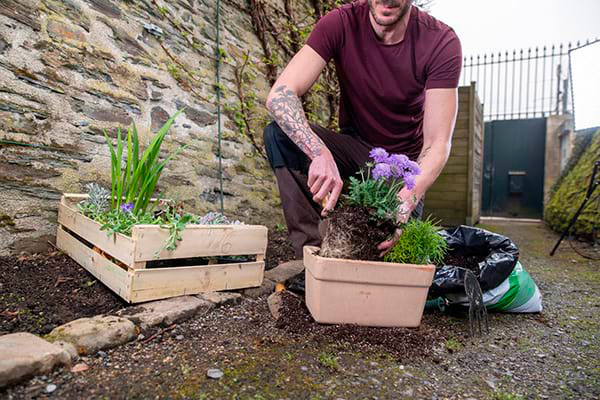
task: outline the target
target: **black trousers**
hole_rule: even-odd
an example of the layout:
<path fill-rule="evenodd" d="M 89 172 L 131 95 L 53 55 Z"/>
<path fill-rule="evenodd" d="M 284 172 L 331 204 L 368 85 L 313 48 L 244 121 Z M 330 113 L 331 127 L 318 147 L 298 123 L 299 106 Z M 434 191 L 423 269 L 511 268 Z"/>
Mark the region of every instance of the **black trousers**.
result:
<path fill-rule="evenodd" d="M 303 258 L 303 246 L 308 245 L 320 246 L 321 241 L 318 228 L 321 218 L 320 214 L 322 210 L 321 205 L 314 202 L 307 183 L 310 160 L 276 123 L 272 122 L 264 130 L 264 141 L 269 161 L 277 179 L 279 189 L 290 240 L 293 246 L 297 258 Z M 354 175 L 370 160 L 369 156 L 372 146 L 360 138 L 351 130 L 345 130 L 340 133 L 336 133 L 320 126 L 311 124 L 311 128 L 323 141 L 332 154 L 337 165 L 341 178 L 345 180 Z M 423 207 L 422 199 L 410 216 L 414 218 L 421 218 Z"/>

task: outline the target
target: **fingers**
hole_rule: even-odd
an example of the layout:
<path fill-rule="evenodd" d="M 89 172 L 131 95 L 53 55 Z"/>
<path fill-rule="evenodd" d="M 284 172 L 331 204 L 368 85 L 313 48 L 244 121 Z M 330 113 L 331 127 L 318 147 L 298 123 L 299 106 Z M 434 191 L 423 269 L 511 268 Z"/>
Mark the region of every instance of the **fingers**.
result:
<path fill-rule="evenodd" d="M 394 246 L 397 242 L 403 230 L 397 229 L 395 232 L 393 237 L 389 240 L 387 240 L 379 244 L 377 248 L 378 250 L 382 250 L 381 254 L 380 252 L 380 257 L 384 257 Z"/>
<path fill-rule="evenodd" d="M 343 182 L 339 181 L 335 183 L 333 188 L 328 197 L 325 205 L 321 214 L 322 217 L 325 217 L 329 211 L 333 209 L 337 203 L 343 187 Z"/>

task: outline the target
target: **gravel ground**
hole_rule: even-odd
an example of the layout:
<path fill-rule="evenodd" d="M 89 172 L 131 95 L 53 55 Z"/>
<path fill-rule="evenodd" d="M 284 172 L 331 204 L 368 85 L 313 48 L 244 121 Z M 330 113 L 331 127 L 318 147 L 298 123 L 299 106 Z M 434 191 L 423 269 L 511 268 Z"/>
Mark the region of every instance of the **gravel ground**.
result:
<path fill-rule="evenodd" d="M 309 326 L 305 332 L 289 329 L 271 320 L 264 299 L 244 300 L 240 306 L 219 309 L 215 312 L 166 329 L 162 334 L 147 342 L 152 332 L 145 332 L 145 337 L 122 347 L 80 359 L 89 368 L 82 372 L 59 370 L 46 377 L 40 377 L 0 392 L 0 398 L 121 399 L 171 398 L 178 399 L 387 399 L 410 398 L 439 399 L 484 399 L 555 398 L 594 399 L 600 397 L 599 333 L 600 329 L 600 262 L 583 259 L 564 244 L 553 258 L 546 256 L 558 237 L 540 224 L 495 223 L 484 228 L 510 236 L 520 247 L 522 264 L 536 280 L 544 296 L 544 313 L 537 315 L 494 314 L 490 316 L 491 332 L 487 335 L 471 339 L 466 337 L 468 326 L 464 315 L 426 314 L 419 330 L 394 331 L 374 330 L 374 337 L 392 333 L 398 342 L 364 340 L 364 331 L 360 332 L 361 340 L 356 342 L 346 328 Z M 431 340 L 418 344 L 413 353 L 408 346 L 398 346 L 403 341 L 413 341 L 420 331 Z M 218 379 L 207 378 L 208 369 L 219 369 L 210 373 Z"/>

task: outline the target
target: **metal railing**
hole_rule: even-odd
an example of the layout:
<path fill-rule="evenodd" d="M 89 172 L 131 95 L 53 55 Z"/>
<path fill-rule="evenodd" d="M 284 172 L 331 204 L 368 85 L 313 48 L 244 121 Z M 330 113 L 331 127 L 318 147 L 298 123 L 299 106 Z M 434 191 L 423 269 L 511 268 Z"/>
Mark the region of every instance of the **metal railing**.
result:
<path fill-rule="evenodd" d="M 587 45 L 600 39 L 590 41 L 571 43 L 525 49 L 509 51 L 464 57 L 461 84 L 466 85 L 475 81 L 480 100 L 484 106 L 484 117 L 486 121 L 495 120 L 533 118 L 569 112 L 572 108 L 569 74 L 569 51 Z"/>

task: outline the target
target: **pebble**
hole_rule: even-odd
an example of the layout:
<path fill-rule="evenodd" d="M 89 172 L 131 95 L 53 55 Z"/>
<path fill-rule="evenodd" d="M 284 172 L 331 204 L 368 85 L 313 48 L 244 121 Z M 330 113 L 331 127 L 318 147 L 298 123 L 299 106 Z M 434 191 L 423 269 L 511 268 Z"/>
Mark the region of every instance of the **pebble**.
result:
<path fill-rule="evenodd" d="M 182 334 L 178 335 L 177 335 L 175 339 L 178 340 L 182 340 L 184 339 L 184 335 L 180 335 Z"/>
<path fill-rule="evenodd" d="M 103 351 L 99 351 L 97 352 L 98 356 L 103 357 L 103 358 L 107 356 L 107 353 Z"/>
<path fill-rule="evenodd" d="M 222 378 L 224 374 L 221 370 L 217 369 L 208 369 L 207 372 L 207 376 L 212 379 L 218 379 Z"/>
<path fill-rule="evenodd" d="M 137 338 L 138 340 L 142 340 L 146 337 L 142 334 L 139 334 Z"/>
<path fill-rule="evenodd" d="M 50 384 L 46 386 L 46 391 L 47 393 L 51 393 L 55 391 L 57 388 L 58 387 L 54 384 Z"/>
<path fill-rule="evenodd" d="M 306 366 L 301 366 L 300 369 L 305 372 L 309 370 L 308 369 Z"/>
<path fill-rule="evenodd" d="M 414 389 L 410 388 L 408 388 L 402 392 L 402 395 L 408 397 L 412 398 L 414 394 Z"/>

